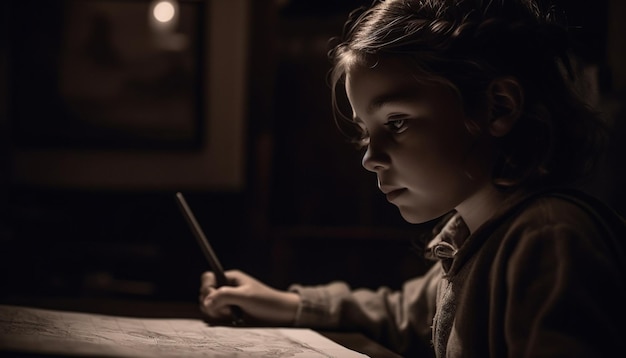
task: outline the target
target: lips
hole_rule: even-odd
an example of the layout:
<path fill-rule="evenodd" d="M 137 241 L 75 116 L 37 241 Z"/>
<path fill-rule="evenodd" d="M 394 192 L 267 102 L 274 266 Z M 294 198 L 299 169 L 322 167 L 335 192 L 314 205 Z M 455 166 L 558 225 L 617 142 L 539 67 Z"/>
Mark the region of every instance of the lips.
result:
<path fill-rule="evenodd" d="M 385 193 L 387 200 L 391 202 L 407 190 L 404 188 L 399 188 L 401 189 L 397 189 L 389 191 Z"/>

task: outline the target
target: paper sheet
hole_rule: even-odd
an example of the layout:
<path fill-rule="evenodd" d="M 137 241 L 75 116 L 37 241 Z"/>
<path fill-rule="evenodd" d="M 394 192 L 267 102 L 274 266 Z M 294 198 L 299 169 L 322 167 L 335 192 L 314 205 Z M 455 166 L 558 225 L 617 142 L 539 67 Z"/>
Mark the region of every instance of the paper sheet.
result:
<path fill-rule="evenodd" d="M 348 349 L 309 329 L 283 328 L 257 328 L 213 327 L 200 320 L 186 319 L 146 319 L 41 309 L 20 306 L 0 305 L 0 351 L 10 351 L 97 357 L 301 357 L 367 357 L 362 354 Z"/>

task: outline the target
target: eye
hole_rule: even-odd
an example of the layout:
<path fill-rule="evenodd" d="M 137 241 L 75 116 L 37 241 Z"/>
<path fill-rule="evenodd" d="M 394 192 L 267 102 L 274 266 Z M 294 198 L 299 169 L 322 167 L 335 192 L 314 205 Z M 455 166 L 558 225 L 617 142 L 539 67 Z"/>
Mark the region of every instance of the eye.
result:
<path fill-rule="evenodd" d="M 394 133 L 402 133 L 406 128 L 406 119 L 391 119 L 384 123 L 385 127 L 386 126 Z"/>

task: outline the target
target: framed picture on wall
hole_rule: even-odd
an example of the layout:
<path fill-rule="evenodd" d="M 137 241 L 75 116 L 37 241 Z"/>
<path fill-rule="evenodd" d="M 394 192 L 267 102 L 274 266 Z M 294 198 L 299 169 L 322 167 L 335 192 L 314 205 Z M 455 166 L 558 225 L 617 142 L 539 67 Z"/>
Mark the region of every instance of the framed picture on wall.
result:
<path fill-rule="evenodd" d="M 10 28 L 13 33 L 11 37 L 9 70 L 10 78 L 9 110 L 13 143 L 20 147 L 159 150 L 164 149 L 194 150 L 200 148 L 204 139 L 203 119 L 206 108 L 202 102 L 205 96 L 203 82 L 205 13 L 203 1 L 183 0 L 52 0 L 24 1 L 14 0 L 11 4 Z"/>

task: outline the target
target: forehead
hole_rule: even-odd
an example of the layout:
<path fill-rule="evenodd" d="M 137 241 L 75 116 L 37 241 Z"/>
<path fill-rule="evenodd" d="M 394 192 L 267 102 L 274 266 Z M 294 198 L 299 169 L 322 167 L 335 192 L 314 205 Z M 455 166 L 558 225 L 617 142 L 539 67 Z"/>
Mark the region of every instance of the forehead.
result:
<path fill-rule="evenodd" d="M 358 62 L 351 65 L 346 72 L 346 82 L 350 84 L 372 82 L 383 82 L 380 84 L 394 83 L 402 86 L 417 85 L 421 77 L 416 65 L 411 63 L 410 59 L 398 58 L 393 57 L 391 58 L 381 58 L 372 63 Z"/>
<path fill-rule="evenodd" d="M 386 103 L 410 100 L 426 96 L 436 87 L 439 93 L 444 86 L 443 81 L 436 81 L 434 76 L 428 76 L 420 70 L 410 59 L 402 58 L 382 58 L 371 65 L 361 64 L 355 64 L 346 71 L 346 92 L 354 111 L 365 114 Z"/>

